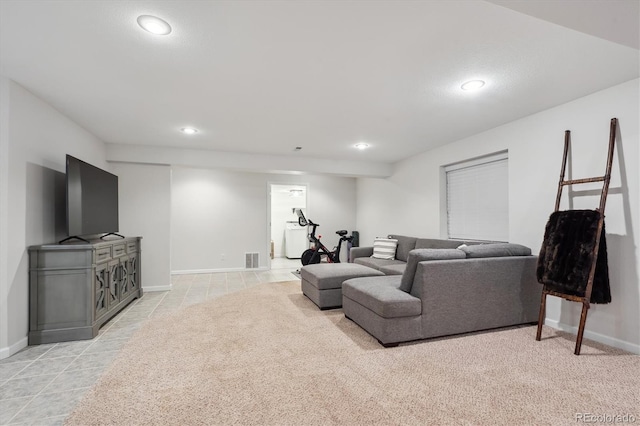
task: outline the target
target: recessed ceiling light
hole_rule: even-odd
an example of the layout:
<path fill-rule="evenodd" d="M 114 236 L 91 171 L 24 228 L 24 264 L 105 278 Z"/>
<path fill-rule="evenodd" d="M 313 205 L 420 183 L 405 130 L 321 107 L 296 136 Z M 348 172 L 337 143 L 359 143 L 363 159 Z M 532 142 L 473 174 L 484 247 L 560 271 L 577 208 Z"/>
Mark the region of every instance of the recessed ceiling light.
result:
<path fill-rule="evenodd" d="M 172 30 L 171 26 L 165 21 L 157 17 L 149 15 L 142 15 L 137 18 L 138 24 L 145 30 L 153 34 L 160 35 L 168 35 Z"/>
<path fill-rule="evenodd" d="M 180 129 L 184 134 L 191 135 L 195 134 L 199 131 L 197 129 L 190 127 L 185 127 Z"/>
<path fill-rule="evenodd" d="M 466 82 L 461 85 L 461 89 L 464 90 L 470 91 L 471 90 L 475 90 L 479 89 L 485 85 L 485 82 L 481 80 L 472 80 Z"/>
<path fill-rule="evenodd" d="M 354 145 L 356 149 L 362 150 L 366 149 L 370 146 L 366 143 L 358 143 Z"/>

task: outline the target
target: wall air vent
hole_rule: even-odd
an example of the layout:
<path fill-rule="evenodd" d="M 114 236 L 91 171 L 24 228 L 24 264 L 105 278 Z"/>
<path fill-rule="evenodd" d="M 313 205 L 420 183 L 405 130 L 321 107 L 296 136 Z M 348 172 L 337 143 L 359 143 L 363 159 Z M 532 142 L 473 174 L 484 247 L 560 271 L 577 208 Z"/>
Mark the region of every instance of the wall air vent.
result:
<path fill-rule="evenodd" d="M 256 253 L 245 253 L 245 267 L 246 269 L 250 269 L 259 268 L 259 253 L 255 252 Z"/>

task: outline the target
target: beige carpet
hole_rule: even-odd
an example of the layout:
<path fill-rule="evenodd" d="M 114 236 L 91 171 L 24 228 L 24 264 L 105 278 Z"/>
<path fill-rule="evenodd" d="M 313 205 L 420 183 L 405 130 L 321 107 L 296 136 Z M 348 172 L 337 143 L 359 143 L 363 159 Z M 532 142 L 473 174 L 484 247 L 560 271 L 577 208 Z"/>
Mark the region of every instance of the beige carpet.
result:
<path fill-rule="evenodd" d="M 65 422 L 70 425 L 222 425 L 243 424 L 266 425 L 419 425 L 470 424 L 474 425 L 575 424 L 578 412 L 596 415 L 633 415 L 640 423 L 640 357 L 585 340 L 580 357 L 573 355 L 574 337 L 546 328 L 543 341 L 535 342 L 535 327 L 526 327 L 427 341 L 386 349 L 342 314 L 342 310 L 320 311 L 300 293 L 299 281 L 262 285 L 191 307 L 149 322 L 127 343 L 111 366 Z"/>

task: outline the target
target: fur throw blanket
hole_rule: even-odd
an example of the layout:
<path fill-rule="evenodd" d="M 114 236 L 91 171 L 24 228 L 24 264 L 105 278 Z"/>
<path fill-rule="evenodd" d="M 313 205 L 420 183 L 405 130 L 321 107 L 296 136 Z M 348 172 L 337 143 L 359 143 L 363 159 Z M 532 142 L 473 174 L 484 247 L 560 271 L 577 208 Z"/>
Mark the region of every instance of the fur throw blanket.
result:
<path fill-rule="evenodd" d="M 547 223 L 543 242 L 537 263 L 537 279 L 550 290 L 565 294 L 584 297 L 592 261 L 600 213 L 596 210 L 569 210 L 553 212 Z M 600 241 L 590 303 L 605 304 L 611 302 L 605 233 L 603 225 Z"/>

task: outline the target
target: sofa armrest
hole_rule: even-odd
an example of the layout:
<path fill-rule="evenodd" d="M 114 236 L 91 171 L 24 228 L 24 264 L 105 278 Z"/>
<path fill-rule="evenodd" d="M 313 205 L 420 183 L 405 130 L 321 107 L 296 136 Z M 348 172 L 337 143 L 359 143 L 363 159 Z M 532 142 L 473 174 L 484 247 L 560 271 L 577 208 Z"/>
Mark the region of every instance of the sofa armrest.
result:
<path fill-rule="evenodd" d="M 537 321 L 542 287 L 537 281 L 536 274 L 537 256 L 513 256 L 503 257 L 419 262 L 410 294 L 422 299 L 422 323 L 424 338 L 455 334 L 532 322 Z"/>
<path fill-rule="evenodd" d="M 362 257 L 371 257 L 373 254 L 373 247 L 352 247 L 350 250 L 350 262 L 353 262 L 355 258 Z"/>

